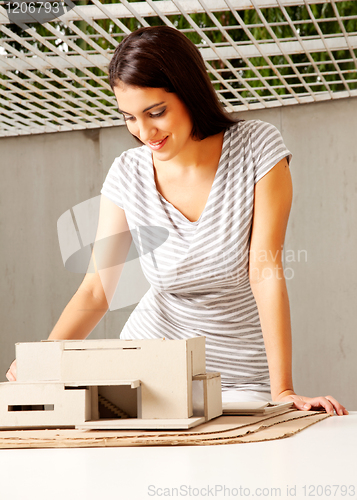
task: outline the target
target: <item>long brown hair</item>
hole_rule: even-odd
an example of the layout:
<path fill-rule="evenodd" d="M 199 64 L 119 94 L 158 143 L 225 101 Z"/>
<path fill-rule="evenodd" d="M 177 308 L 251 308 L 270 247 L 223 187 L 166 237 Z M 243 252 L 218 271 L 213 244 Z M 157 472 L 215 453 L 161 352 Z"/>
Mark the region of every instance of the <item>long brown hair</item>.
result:
<path fill-rule="evenodd" d="M 162 88 L 169 92 L 174 92 L 186 106 L 193 122 L 192 137 L 200 140 L 219 133 L 237 122 L 223 110 L 206 71 L 203 59 L 199 51 L 193 43 L 178 30 L 165 26 L 141 28 L 127 36 L 116 49 L 109 65 L 109 81 L 112 88 L 120 81 L 128 85 L 137 87 Z"/>

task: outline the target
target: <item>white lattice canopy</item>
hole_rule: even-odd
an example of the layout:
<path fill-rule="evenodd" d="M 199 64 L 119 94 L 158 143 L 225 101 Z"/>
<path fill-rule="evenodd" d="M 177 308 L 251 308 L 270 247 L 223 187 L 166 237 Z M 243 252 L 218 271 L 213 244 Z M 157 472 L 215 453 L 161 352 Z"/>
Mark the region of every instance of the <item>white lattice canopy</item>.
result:
<path fill-rule="evenodd" d="M 111 2 L 107 0 L 58 0 L 63 8 L 64 15 L 45 22 L 38 22 L 31 18 L 14 22 L 9 13 L 9 8 L 14 8 L 15 1 L 1 0 L 0 5 L 0 136 L 6 136 L 85 129 L 118 125 L 123 123 L 107 79 L 107 68 L 113 52 L 125 35 L 142 26 L 165 24 L 179 29 L 197 45 L 204 59 L 209 75 L 222 103 L 229 112 L 290 105 L 357 96 L 357 1 L 323 0 L 157 0 Z M 30 0 L 26 0 L 24 7 L 29 9 Z"/>

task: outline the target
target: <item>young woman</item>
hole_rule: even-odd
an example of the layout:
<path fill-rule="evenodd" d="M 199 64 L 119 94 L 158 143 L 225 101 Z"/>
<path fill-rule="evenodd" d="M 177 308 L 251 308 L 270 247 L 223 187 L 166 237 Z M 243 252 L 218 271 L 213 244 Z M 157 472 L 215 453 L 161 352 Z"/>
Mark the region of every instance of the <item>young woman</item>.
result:
<path fill-rule="evenodd" d="M 97 241 L 122 233 L 122 238 L 110 239 L 103 260 L 93 253 L 99 271 L 87 275 L 50 334 L 49 339 L 85 338 L 107 311 L 121 272 L 121 266 L 111 267 L 104 262 L 124 260 L 130 244 L 129 231 L 146 227 L 152 251 L 141 253 L 141 265 L 151 287 L 129 318 L 121 334 L 124 339 L 159 338 L 175 339 L 201 335 L 206 337 L 207 370 L 221 372 L 223 401 L 258 400 L 293 401 L 298 409 L 324 408 L 329 413 L 347 414 L 346 409 L 331 396 L 310 398 L 296 395 L 293 388 L 291 369 L 291 339 L 289 305 L 281 257 L 292 197 L 292 184 L 288 165 L 291 156 L 275 126 L 259 121 L 232 120 L 221 108 L 197 48 L 179 31 L 163 26 L 140 29 L 125 38 L 116 50 L 109 67 L 110 82 L 128 129 L 143 145 L 124 153 L 115 160 L 103 185 Z M 168 238 L 155 248 L 155 229 L 159 227 L 167 232 Z M 16 378 L 14 363 L 7 374 L 10 381 Z M 142 241 L 137 241 L 138 252 L 142 251 Z"/>

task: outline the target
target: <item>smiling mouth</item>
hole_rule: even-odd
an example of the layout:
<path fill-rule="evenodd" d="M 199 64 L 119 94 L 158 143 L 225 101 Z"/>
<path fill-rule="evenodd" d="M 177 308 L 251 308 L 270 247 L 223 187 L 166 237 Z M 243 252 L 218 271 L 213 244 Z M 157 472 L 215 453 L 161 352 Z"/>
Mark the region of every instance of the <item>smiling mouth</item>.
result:
<path fill-rule="evenodd" d="M 168 136 L 166 136 L 166 137 L 159 141 L 153 142 L 148 142 L 149 147 L 151 147 L 153 149 L 160 149 L 165 143 L 168 138 Z"/>

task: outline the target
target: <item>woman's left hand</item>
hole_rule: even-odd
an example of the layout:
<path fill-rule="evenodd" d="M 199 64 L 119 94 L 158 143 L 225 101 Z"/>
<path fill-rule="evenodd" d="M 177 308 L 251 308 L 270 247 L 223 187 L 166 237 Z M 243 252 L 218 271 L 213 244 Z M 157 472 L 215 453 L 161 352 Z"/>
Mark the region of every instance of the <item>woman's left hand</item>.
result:
<path fill-rule="evenodd" d="M 300 396 L 290 391 L 290 394 L 283 393 L 275 400 L 281 402 L 293 401 L 295 406 L 297 409 L 306 411 L 311 410 L 319 410 L 324 409 L 328 414 L 334 415 L 334 411 L 336 411 L 336 414 L 341 416 L 349 414 L 345 407 L 340 404 L 336 399 L 331 396 L 319 397 L 313 397 L 315 398 Z"/>

